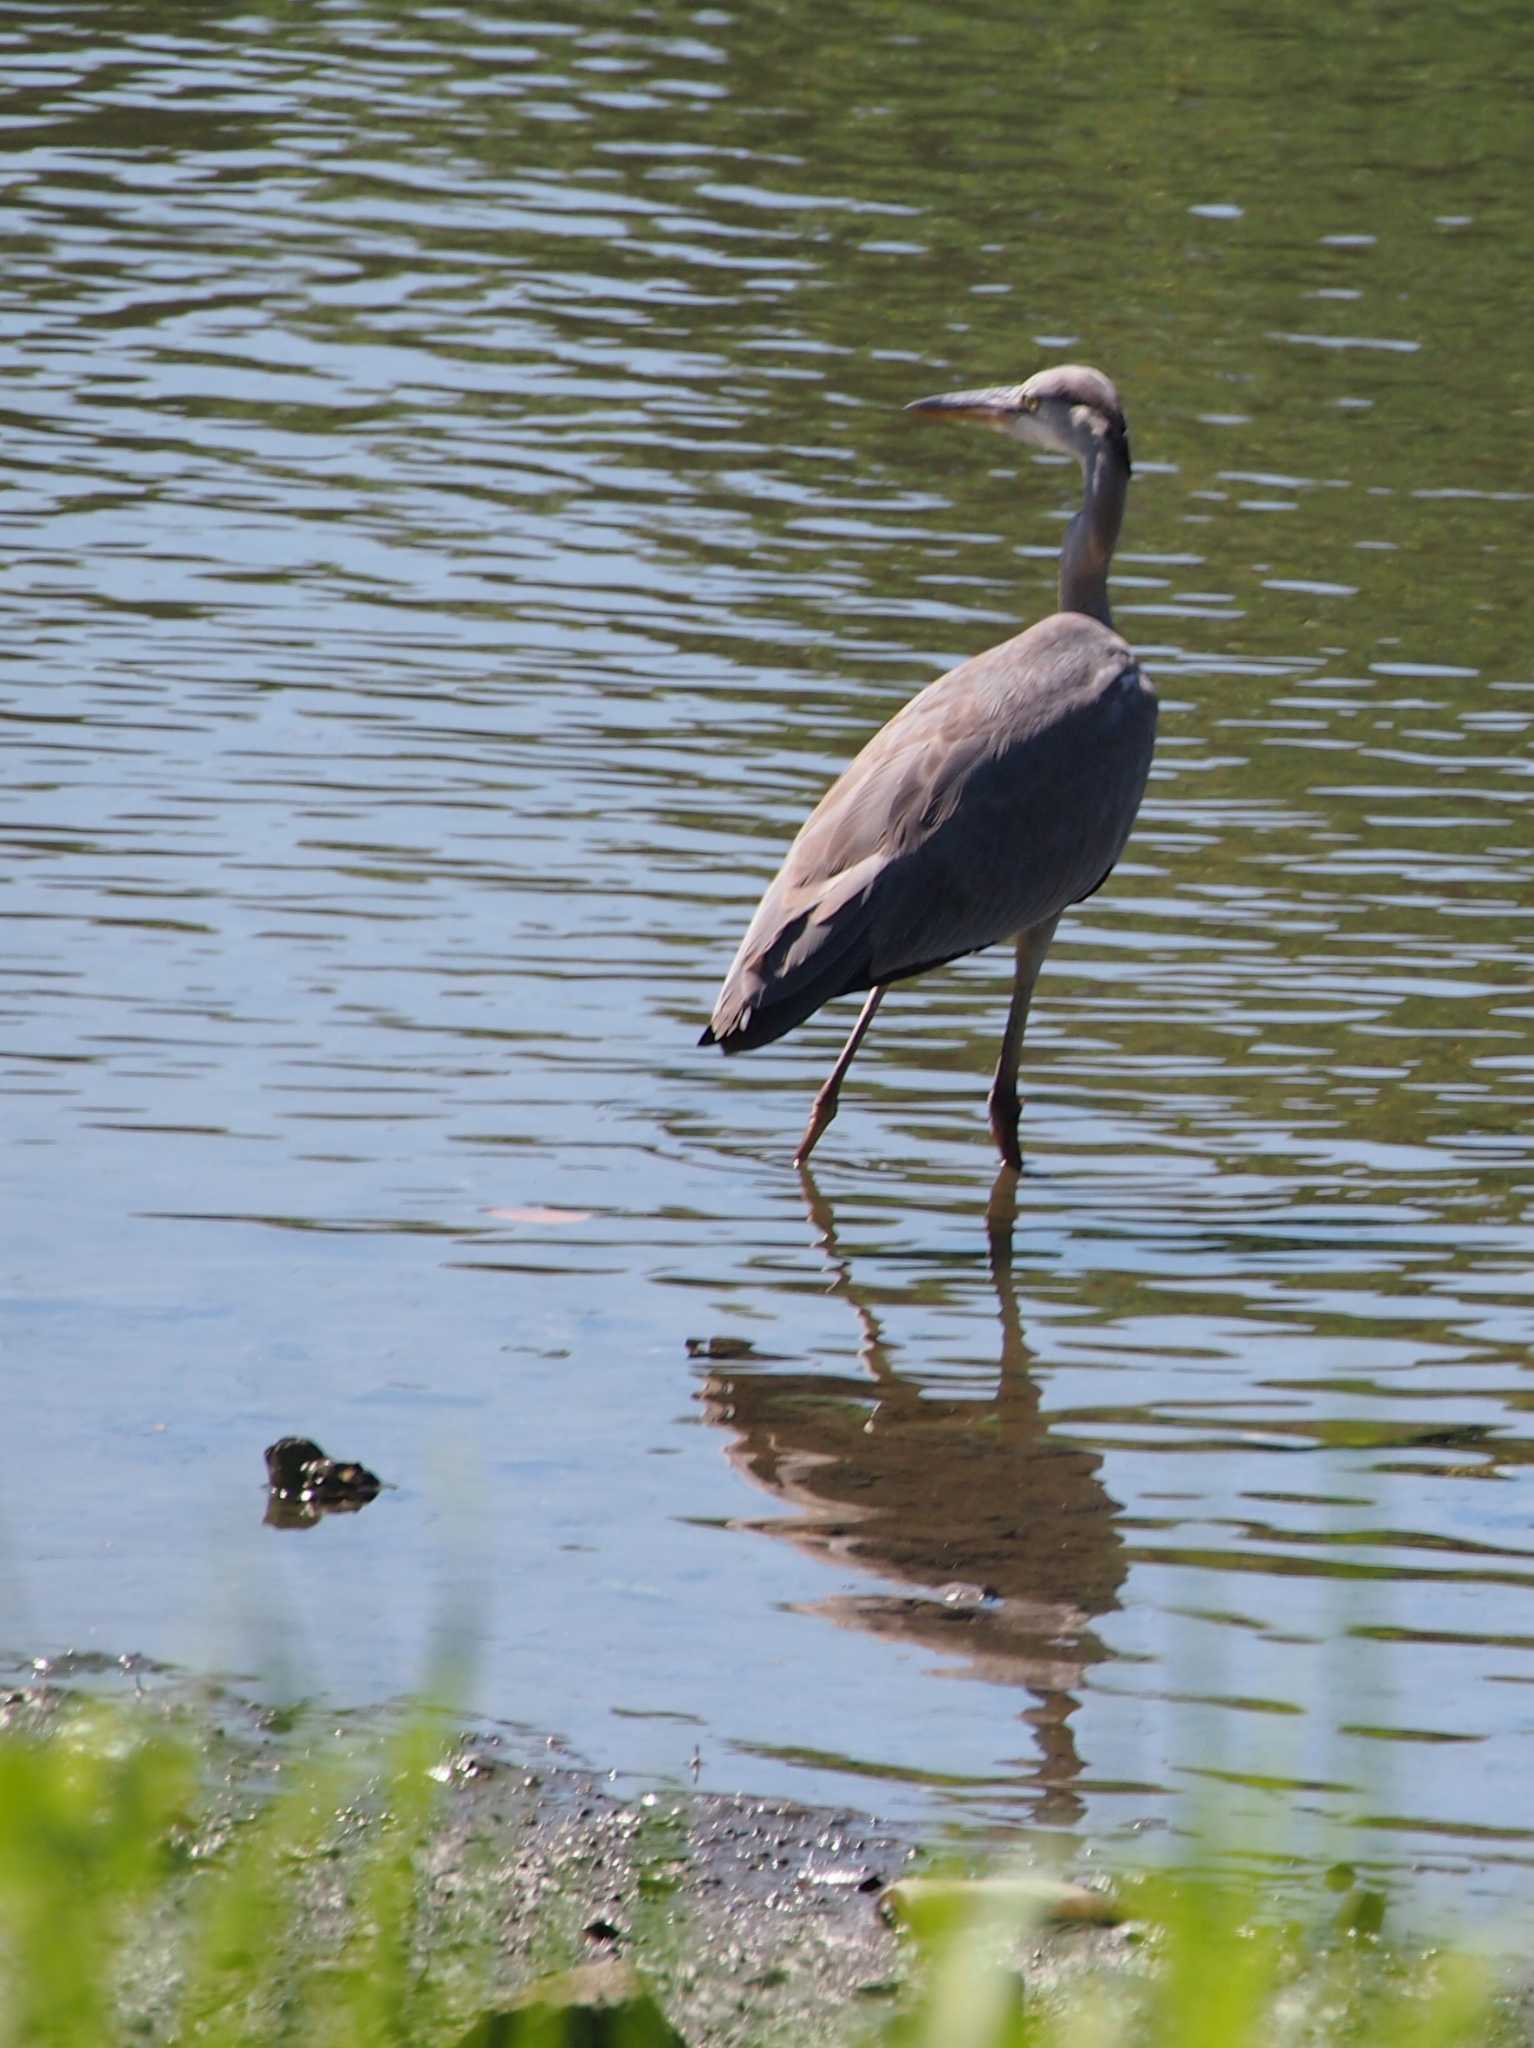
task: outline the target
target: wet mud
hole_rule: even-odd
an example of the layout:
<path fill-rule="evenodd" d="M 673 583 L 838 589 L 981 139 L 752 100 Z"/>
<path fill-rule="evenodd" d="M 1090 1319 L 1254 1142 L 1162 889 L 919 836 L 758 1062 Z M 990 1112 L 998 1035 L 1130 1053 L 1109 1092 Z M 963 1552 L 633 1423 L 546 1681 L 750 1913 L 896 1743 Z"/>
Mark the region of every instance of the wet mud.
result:
<path fill-rule="evenodd" d="M 596 1962 L 632 1967 L 689 2046 L 854 2041 L 910 1992 L 915 1964 L 912 1941 L 886 1903 L 892 1885 L 955 1860 L 865 1813 L 709 1793 L 685 1785 L 629 1793 L 611 1776 L 572 1765 L 552 1743 L 541 1758 L 528 1738 L 485 1728 L 454 1734 L 446 1722 L 432 1775 L 440 1788 L 421 1870 L 423 1957 L 451 1967 L 473 1952 L 489 1967 L 474 1992 L 481 2011 L 514 2003 L 542 1980 Z M 308 1941 L 341 1942 L 367 1857 L 396 1825 L 379 1761 L 406 1710 L 354 1716 L 275 1708 L 220 1686 L 191 1685 L 147 1660 L 88 1654 L 24 1665 L 0 1700 L 0 1734 L 66 1732 L 84 1704 L 129 1683 L 128 1722 L 196 1742 L 209 1799 L 193 1860 L 215 1860 L 251 1816 L 306 1766 L 340 1753 L 347 1761 L 345 1803 L 317 1816 L 316 1853 L 293 1866 L 294 1911 Z M 1046 1930 L 1016 1957 L 1020 1974 L 1042 1987 L 1084 1966 L 1138 1966 L 1134 1929 L 1064 1923 Z M 169 2018 L 178 1966 L 168 1926 L 138 1943 L 131 1999 L 147 2039 Z"/>

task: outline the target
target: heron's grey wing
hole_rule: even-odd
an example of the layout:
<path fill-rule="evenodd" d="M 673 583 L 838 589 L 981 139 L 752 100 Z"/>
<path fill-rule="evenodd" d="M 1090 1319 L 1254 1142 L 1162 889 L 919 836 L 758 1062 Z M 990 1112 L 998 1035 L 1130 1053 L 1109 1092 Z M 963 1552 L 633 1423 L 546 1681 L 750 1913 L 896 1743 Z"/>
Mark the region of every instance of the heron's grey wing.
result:
<path fill-rule="evenodd" d="M 1154 732 L 1155 700 L 1120 637 L 1081 615 L 1059 614 L 951 672 L 920 693 L 873 738 L 808 819 L 756 912 L 720 993 L 706 1037 L 738 1051 L 777 1038 L 836 995 L 919 972 L 1038 923 L 1098 885 L 1118 857 L 1143 790 Z"/>
<path fill-rule="evenodd" d="M 1056 916 L 1100 886 L 1119 858 L 1143 796 L 1154 744 L 1157 699 L 1123 640 L 1082 615 L 1061 613 L 996 651 L 995 673 L 976 677 L 979 696 L 941 754 L 925 765 L 931 784 L 920 806 L 905 792 L 893 859 L 870 899 L 872 980 L 891 981 L 992 944 Z"/>

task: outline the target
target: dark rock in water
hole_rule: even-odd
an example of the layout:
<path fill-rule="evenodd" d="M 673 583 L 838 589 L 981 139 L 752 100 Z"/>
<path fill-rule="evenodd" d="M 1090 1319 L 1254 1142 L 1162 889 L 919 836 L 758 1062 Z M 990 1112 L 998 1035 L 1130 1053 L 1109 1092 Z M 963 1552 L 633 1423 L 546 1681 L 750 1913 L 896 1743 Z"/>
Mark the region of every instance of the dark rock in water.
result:
<path fill-rule="evenodd" d="M 303 1487 L 310 1466 L 325 1459 L 325 1454 L 315 1441 L 298 1436 L 285 1436 L 267 1447 L 264 1454 L 269 1490 L 296 1495 Z"/>
<path fill-rule="evenodd" d="M 535 1983 L 513 2007 L 481 2016 L 458 2041 L 457 2048 L 519 2048 L 559 2044 L 559 2048 L 687 2048 L 682 2038 L 670 2024 L 634 1970 L 627 1962 L 612 1960 L 582 1966 Z"/>
<path fill-rule="evenodd" d="M 383 1484 L 373 1472 L 356 1462 L 331 1459 L 314 1440 L 291 1435 L 275 1441 L 264 1453 L 267 1474 L 268 1496 L 265 1521 L 274 1527 L 311 1528 L 324 1513 L 354 1513 L 376 1498 Z"/>

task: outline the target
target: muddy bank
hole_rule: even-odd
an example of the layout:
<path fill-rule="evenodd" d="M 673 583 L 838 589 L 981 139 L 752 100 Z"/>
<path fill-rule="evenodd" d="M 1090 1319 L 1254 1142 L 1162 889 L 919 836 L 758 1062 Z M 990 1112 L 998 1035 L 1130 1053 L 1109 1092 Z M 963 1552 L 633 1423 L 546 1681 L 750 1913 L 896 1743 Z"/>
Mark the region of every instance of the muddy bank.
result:
<path fill-rule="evenodd" d="M 417 1965 L 445 1978 L 463 2019 L 511 2001 L 541 1978 L 585 1964 L 618 1961 L 637 1968 L 688 2046 L 851 2040 L 899 2002 L 911 1978 L 910 1939 L 891 1924 L 889 1888 L 935 1866 L 919 1839 L 861 1812 L 721 1795 L 683 1785 L 626 1796 L 613 1782 L 521 1737 L 430 1720 L 418 1770 L 435 1782 L 422 1855 Z M 350 1714 L 265 1706 L 224 1685 L 194 1684 L 139 1661 L 84 1657 L 21 1669 L 0 1704 L 0 1731 L 65 1736 L 108 1699 L 123 1732 L 172 1733 L 195 1754 L 207 1800 L 181 1850 L 188 1874 L 183 1899 L 276 1795 L 317 1777 L 302 1853 L 289 1864 L 294 1923 L 316 1954 L 341 1953 L 369 1863 L 397 1836 L 400 1759 L 393 1740 L 419 1709 Z M 162 1911 L 137 1945 L 129 2003 L 149 2038 L 174 2011 L 183 1909 Z M 1032 1981 L 1047 1983 L 1089 1962 L 1123 1964 L 1136 1955 L 1132 1931 L 1075 1925 L 1050 1929 L 1017 1960 Z"/>
<path fill-rule="evenodd" d="M 432 1882 L 446 1893 L 470 1886 L 498 1918 L 505 1957 L 520 1977 L 547 1967 L 551 1931 L 563 1955 L 622 1956 L 636 1963 L 689 2044 L 848 2038 L 900 1997 L 910 1969 L 909 1938 L 896 1931 L 887 1901 L 889 1887 L 933 1865 L 920 1842 L 862 1813 L 678 1790 L 624 1799 L 583 1773 L 522 1768 L 495 1745 L 475 1740 L 457 1753 L 433 1851 Z M 1051 1929 L 1031 1951 L 1029 1965 L 1043 1979 L 1082 1963 L 1129 1955 L 1132 1939 L 1124 1930 L 1073 1925 Z"/>
<path fill-rule="evenodd" d="M 850 1811 L 825 1812 L 678 1790 L 624 1799 L 579 1772 L 527 1769 L 478 1742 L 461 1754 L 432 1849 L 431 1879 L 444 1902 L 467 1890 L 495 1920 L 511 1983 L 571 1959 L 622 1956 L 642 1970 L 669 2016 L 690 2044 L 744 2042 L 779 2033 L 798 2039 L 830 2038 L 837 2017 L 866 2017 L 869 2007 L 895 1998 L 902 1973 L 901 1944 L 880 1910 L 883 1892 L 920 1859 L 917 1845 Z"/>

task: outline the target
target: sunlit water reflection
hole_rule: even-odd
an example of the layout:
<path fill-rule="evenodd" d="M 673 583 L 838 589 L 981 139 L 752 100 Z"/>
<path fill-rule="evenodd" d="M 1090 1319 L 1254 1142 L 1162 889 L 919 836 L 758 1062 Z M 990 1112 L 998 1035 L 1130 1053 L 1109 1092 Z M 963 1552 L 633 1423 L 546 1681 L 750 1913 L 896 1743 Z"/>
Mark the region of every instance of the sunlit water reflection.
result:
<path fill-rule="evenodd" d="M 1094 61 L 1120 68 L 1121 229 L 1087 250 L 1041 164 L 1091 199 L 1106 175 L 1067 47 L 1040 45 L 1033 127 L 1001 120 L 983 24 L 899 11 L 806 70 L 827 24 L 677 11 L 529 24 L 441 8 L 399 27 L 339 5 L 304 26 L 117 5 L 0 26 L 9 140 L 0 317 L 7 523 L 0 1073 L 7 1125 L 0 1308 L 16 1470 L 6 1522 L 17 1655 L 74 1644 L 236 1670 L 275 1660 L 297 1688 L 376 1699 L 418 1678 L 433 1621 L 465 1617 L 480 1646 L 475 1705 L 622 1767 L 783 1790 L 935 1817 L 1110 1831 L 1182 1819 L 1210 1785 L 1244 1827 L 1368 1809 L 1371 1853 L 1504 1888 L 1532 1855 L 1528 1501 L 1534 930 L 1528 597 L 1508 582 L 1528 522 L 1514 309 L 1528 290 L 1527 217 L 1433 113 L 1339 161 L 1337 118 L 1428 61 L 1446 108 L 1471 77 L 1504 167 L 1530 144 L 1494 19 L 1427 54 L 1381 40 L 1292 103 L 1281 166 L 1213 110 L 1285 93 L 1284 51 L 1235 26 L 1176 54 L 1119 25 Z M 804 1189 L 786 1160 L 845 1017 L 728 1067 L 693 1042 L 746 913 L 823 781 L 916 685 L 1046 607 L 1071 473 L 915 427 L 898 403 L 947 382 L 1019 374 L 1064 351 L 1106 364 L 1127 394 L 1138 461 L 1115 601 L 1164 698 L 1156 779 L 1121 871 L 1060 932 L 1031 1027 L 1026 1175 L 1010 1234 L 989 1230 L 985 1079 L 1005 1007 L 1007 961 L 976 960 L 891 997 Z M 293 1536 L 261 1528 L 261 1448 L 295 1430 L 396 1482 L 367 1512 Z"/>

